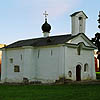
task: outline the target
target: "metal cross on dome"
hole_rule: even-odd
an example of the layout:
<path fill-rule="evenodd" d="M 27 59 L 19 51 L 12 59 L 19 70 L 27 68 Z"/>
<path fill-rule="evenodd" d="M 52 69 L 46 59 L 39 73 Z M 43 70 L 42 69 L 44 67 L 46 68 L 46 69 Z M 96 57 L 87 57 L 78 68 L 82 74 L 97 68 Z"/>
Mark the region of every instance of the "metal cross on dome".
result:
<path fill-rule="evenodd" d="M 42 14 L 45 15 L 45 21 L 47 21 L 47 17 L 48 15 L 46 11 L 44 11 L 46 12 Z"/>

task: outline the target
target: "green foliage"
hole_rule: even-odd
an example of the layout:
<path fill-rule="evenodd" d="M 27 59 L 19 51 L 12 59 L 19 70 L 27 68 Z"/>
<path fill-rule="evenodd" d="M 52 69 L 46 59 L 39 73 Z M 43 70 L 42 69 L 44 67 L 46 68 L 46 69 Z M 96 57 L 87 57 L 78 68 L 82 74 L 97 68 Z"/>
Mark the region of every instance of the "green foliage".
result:
<path fill-rule="evenodd" d="M 100 98 L 100 85 L 95 85 L 97 84 L 91 85 L 85 85 L 73 84 L 69 85 L 71 84 L 67 84 L 65 85 L 0 85 L 0 100 L 99 100 Z"/>
<path fill-rule="evenodd" d="M 100 72 L 96 72 L 96 74 L 100 74 Z"/>
<path fill-rule="evenodd" d="M 100 79 L 100 72 L 96 72 L 96 78 L 99 79 Z"/>

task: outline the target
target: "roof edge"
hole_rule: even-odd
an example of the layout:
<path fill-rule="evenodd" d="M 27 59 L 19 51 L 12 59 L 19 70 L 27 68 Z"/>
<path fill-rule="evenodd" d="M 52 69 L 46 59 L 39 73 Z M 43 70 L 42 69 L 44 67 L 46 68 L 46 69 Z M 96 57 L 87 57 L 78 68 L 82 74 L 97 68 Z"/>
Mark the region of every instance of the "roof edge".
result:
<path fill-rule="evenodd" d="M 78 11 L 70 15 L 72 17 L 76 15 L 81 12 L 87 17 L 85 18 L 88 18 L 86 14 L 82 11 Z"/>

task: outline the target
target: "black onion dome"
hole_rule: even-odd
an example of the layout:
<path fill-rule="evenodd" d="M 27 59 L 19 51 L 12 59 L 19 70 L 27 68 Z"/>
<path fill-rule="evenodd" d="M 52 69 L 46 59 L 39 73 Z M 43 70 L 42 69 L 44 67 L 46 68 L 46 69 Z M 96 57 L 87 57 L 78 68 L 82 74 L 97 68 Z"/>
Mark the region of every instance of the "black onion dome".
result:
<path fill-rule="evenodd" d="M 46 20 L 45 23 L 41 26 L 43 27 L 41 27 L 43 32 L 45 32 L 49 33 L 51 29 L 50 23 L 49 25 Z"/>

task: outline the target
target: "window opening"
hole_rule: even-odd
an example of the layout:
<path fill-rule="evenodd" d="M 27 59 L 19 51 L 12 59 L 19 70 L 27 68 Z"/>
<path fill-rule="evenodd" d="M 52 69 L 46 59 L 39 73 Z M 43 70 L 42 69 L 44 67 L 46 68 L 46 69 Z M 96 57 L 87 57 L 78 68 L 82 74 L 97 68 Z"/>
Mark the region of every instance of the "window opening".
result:
<path fill-rule="evenodd" d="M 15 65 L 14 68 L 14 72 L 20 72 L 20 70 L 19 65 Z"/>

